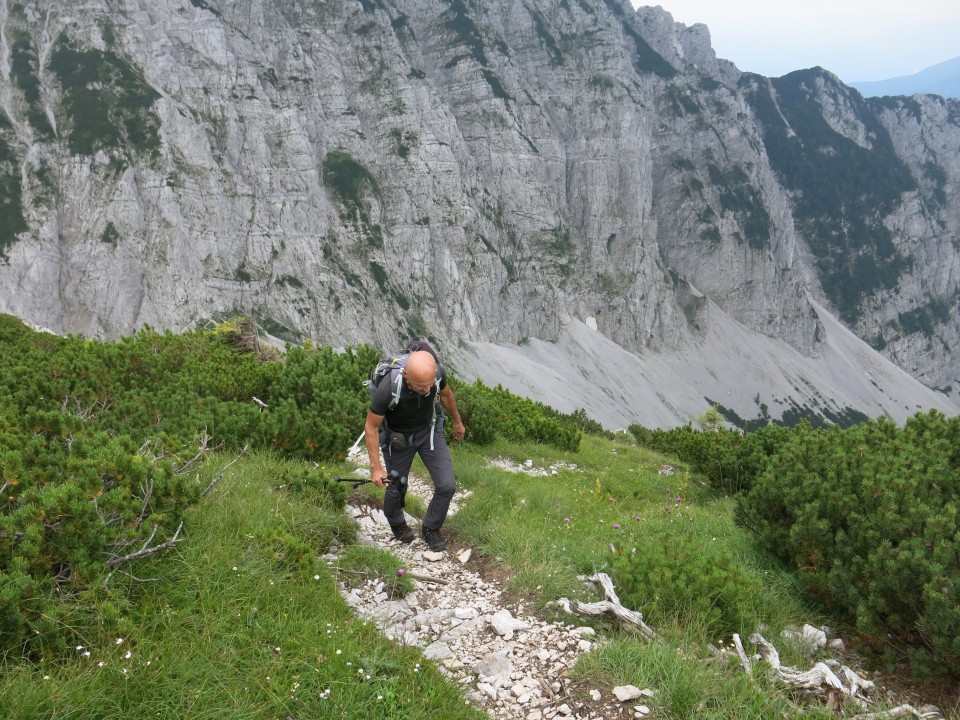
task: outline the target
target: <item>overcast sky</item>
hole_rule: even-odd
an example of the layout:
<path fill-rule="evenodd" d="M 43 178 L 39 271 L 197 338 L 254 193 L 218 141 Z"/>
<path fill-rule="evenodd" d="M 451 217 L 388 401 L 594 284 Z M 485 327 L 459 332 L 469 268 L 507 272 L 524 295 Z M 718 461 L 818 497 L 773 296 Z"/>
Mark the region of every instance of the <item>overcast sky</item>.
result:
<path fill-rule="evenodd" d="M 960 0 L 806 0 L 802 2 L 743 0 L 665 0 L 654 2 L 631 1 L 635 5 L 659 5 L 671 13 L 675 21 L 688 25 L 703 23 L 709 27 L 716 56 L 733 61 L 740 70 L 754 72 L 770 77 L 778 77 L 794 70 L 822 66 L 847 82 L 887 79 L 910 74 L 960 55 Z"/>

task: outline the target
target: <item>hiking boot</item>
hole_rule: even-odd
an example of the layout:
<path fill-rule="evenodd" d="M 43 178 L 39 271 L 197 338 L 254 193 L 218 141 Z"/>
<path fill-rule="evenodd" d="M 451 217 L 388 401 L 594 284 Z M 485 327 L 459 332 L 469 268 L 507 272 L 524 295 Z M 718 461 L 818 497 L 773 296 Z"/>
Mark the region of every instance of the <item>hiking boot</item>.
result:
<path fill-rule="evenodd" d="M 440 535 L 439 530 L 433 530 L 423 527 L 422 529 L 423 539 L 432 551 L 439 552 L 445 550 L 447 543 Z"/>
<path fill-rule="evenodd" d="M 415 538 L 415 532 L 405 523 L 397 526 L 391 526 L 394 538 L 400 542 L 406 544 L 411 543 Z"/>

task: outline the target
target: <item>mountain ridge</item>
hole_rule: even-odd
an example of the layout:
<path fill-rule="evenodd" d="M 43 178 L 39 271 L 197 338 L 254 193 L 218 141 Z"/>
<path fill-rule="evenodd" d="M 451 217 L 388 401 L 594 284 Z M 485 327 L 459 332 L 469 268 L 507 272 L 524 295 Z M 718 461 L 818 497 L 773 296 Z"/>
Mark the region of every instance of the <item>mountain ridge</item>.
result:
<path fill-rule="evenodd" d="M 144 326 L 177 330 L 244 313 L 281 339 L 398 347 L 409 336 L 431 336 L 447 353 L 474 343 L 522 348 L 526 338 L 559 342 L 574 317 L 638 358 L 696 347 L 722 317 L 812 359 L 820 352 L 827 315 L 835 315 L 863 341 L 928 386 L 956 398 L 960 379 L 960 261 L 955 242 L 960 226 L 960 110 L 956 102 L 931 97 L 866 99 L 821 68 L 772 79 L 741 72 L 713 52 L 704 26 L 685 27 L 660 8 L 633 8 L 618 0 L 535 0 L 483 3 L 466 0 L 374 0 L 301 6 L 284 0 L 88 1 L 80 14 L 68 2 L 0 4 L 0 30 L 12 52 L 0 86 L 0 182 L 8 190 L 0 236 L 0 310 L 57 331 L 115 338 Z M 783 392 L 761 383 L 749 393 L 771 408 Z M 810 405 L 809 395 L 793 391 L 797 405 Z"/>
<path fill-rule="evenodd" d="M 949 98 L 960 98 L 960 56 L 934 65 L 912 74 L 882 80 L 850 82 L 849 86 L 859 90 L 865 97 L 900 96 L 910 96 L 918 94 L 931 94 Z"/>

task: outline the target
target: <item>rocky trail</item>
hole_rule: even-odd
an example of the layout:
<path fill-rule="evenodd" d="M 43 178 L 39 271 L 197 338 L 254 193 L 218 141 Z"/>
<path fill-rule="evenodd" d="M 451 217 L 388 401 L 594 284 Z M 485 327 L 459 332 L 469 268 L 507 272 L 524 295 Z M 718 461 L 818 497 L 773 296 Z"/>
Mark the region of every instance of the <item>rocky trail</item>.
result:
<path fill-rule="evenodd" d="M 580 655 L 591 651 L 598 639 L 592 627 L 544 620 L 525 605 L 524 599 L 504 591 L 496 564 L 458 541 L 447 531 L 448 548 L 442 552 L 431 552 L 420 536 L 408 545 L 395 541 L 378 502 L 358 492 L 351 497 L 347 508 L 357 525 L 359 542 L 386 548 L 402 560 L 404 569 L 414 580 L 414 591 L 399 599 L 392 599 L 382 580 L 368 580 L 358 587 L 339 584 L 342 595 L 359 616 L 377 624 L 383 634 L 397 642 L 418 647 L 450 678 L 464 687 L 467 698 L 495 718 L 510 720 L 549 720 L 571 718 L 594 720 L 656 717 L 649 704 L 657 690 L 630 686 L 595 688 L 571 681 L 570 672 Z M 789 667 L 778 669 L 781 680 L 820 695 L 820 689 L 846 694 L 867 710 L 861 690 L 868 690 L 874 698 L 882 694 L 892 703 L 895 694 L 875 686 L 836 661 L 831 659 L 802 674 Z M 944 718 L 936 706 L 924 705 L 918 708 L 906 704 L 892 710 L 858 715 L 863 720 L 884 720 L 897 717 Z M 719 650 L 731 662 L 741 662 L 747 671 L 761 655 L 745 656 L 739 636 L 734 636 L 736 646 Z M 410 475 L 408 493 L 428 503 L 433 492 L 429 480 Z M 759 635 L 750 641 L 768 648 L 775 658 L 763 655 L 768 664 L 778 663 L 775 649 Z M 470 492 L 457 491 L 450 506 L 451 517 Z M 842 677 L 856 679 L 850 694 L 830 668 Z M 332 547 L 325 559 L 335 564 L 338 549 Z M 805 626 L 803 634 L 823 635 L 820 630 Z M 825 635 L 811 651 L 828 644 Z M 366 477 L 367 468 L 357 468 L 357 477 Z M 407 516 L 411 527 L 420 528 L 414 518 Z"/>
<path fill-rule="evenodd" d="M 453 680 L 463 685 L 470 700 L 496 718 L 539 720 L 573 717 L 587 719 L 647 717 L 651 711 L 643 700 L 654 693 L 629 686 L 607 691 L 574 687 L 568 675 L 579 655 L 590 651 L 596 638 L 593 628 L 545 621 L 526 608 L 524 601 L 506 594 L 487 561 L 469 547 L 460 547 L 447 531 L 448 547 L 444 552 L 431 552 L 420 536 L 408 546 L 395 540 L 379 506 L 362 498 L 354 498 L 347 508 L 357 523 L 360 542 L 374 544 L 395 553 L 415 580 L 415 591 L 398 600 L 390 600 L 382 582 L 369 581 L 361 587 L 349 588 L 341 583 L 341 591 L 359 616 L 376 623 L 385 635 L 400 643 L 417 646 Z M 411 475 L 408 492 L 429 502 L 433 490 L 429 482 Z M 451 503 L 450 514 L 454 514 L 467 494 L 459 491 Z M 410 518 L 411 527 L 419 526 Z"/>

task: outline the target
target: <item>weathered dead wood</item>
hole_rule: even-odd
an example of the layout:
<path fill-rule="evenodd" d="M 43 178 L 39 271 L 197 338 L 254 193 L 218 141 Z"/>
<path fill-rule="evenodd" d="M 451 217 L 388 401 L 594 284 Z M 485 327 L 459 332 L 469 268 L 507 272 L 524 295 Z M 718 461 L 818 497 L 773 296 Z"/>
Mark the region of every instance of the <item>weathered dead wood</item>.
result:
<path fill-rule="evenodd" d="M 205 429 L 198 441 L 198 450 L 194 457 L 191 458 L 182 465 L 174 470 L 174 475 L 180 475 L 186 473 L 192 465 L 201 460 L 208 450 L 209 443 L 211 438 L 210 438 Z"/>
<path fill-rule="evenodd" d="M 219 472 L 203 491 L 201 492 L 200 497 L 202 498 L 207 496 L 213 490 L 223 477 L 226 470 L 235 463 L 246 453 L 250 445 L 246 445 L 235 458 L 221 468 Z"/>
<path fill-rule="evenodd" d="M 739 634 L 734 633 L 733 637 L 734 645 L 743 668 L 748 675 L 752 675 L 752 667 L 749 659 L 746 654 Z"/>
<path fill-rule="evenodd" d="M 129 561 L 149 556 L 172 547 L 182 539 L 179 536 L 183 526 L 182 520 L 177 529 L 172 537 L 166 541 L 156 546 L 149 547 L 156 533 L 158 527 L 155 523 L 151 533 L 140 550 L 125 555 L 112 558 L 106 562 L 106 566 L 112 568 Z"/>
<path fill-rule="evenodd" d="M 923 705 L 918 709 L 909 704 L 905 704 L 888 710 L 854 716 L 851 720 L 892 720 L 896 718 L 911 716 L 925 720 L 941 720 L 945 719 L 939 708 L 933 705 Z"/>
<path fill-rule="evenodd" d="M 427 582 L 444 585 L 450 585 L 449 581 L 429 575 L 413 572 L 407 573 L 411 578 L 422 581 Z"/>
<path fill-rule="evenodd" d="M 857 698 L 874 687 L 874 683 L 861 677 L 844 665 L 841 670 L 847 685 L 826 663 L 818 662 L 809 670 L 801 671 L 792 667 L 782 665 L 776 648 L 759 633 L 754 633 L 748 638 L 758 649 L 761 656 L 770 666 L 775 676 L 786 684 L 798 689 L 813 691 L 821 695 L 833 690 L 848 698 Z"/>
<path fill-rule="evenodd" d="M 810 670 L 802 671 L 792 667 L 782 665 L 777 649 L 759 633 L 752 633 L 748 639 L 758 648 L 759 656 L 769 665 L 771 674 L 778 680 L 791 687 L 833 701 L 839 698 L 866 708 L 871 701 L 866 696 L 875 686 L 874 682 L 864 679 L 847 666 L 841 665 L 836 672 L 824 662 L 817 662 Z M 944 720 L 940 710 L 935 705 L 923 705 L 918 709 L 907 703 L 888 710 L 864 713 L 855 716 L 850 720 L 893 720 L 897 718 L 911 716 L 925 720 Z M 752 662 L 743 649 L 739 636 L 735 634 L 733 640 L 742 665 L 748 674 L 752 674 Z"/>
<path fill-rule="evenodd" d="M 612 615 L 622 623 L 638 630 L 643 637 L 649 641 L 655 638 L 656 634 L 650 627 L 646 625 L 640 612 L 628 609 L 623 606 L 614 589 L 613 582 L 606 573 L 598 573 L 587 578 L 602 587 L 606 600 L 592 603 L 586 603 L 565 598 L 561 598 L 551 603 L 563 608 L 568 613 L 585 616 L 595 616 Z"/>
<path fill-rule="evenodd" d="M 141 504 L 141 508 L 135 527 L 139 529 L 143 522 L 146 518 L 148 513 L 149 503 L 153 493 L 153 480 L 148 478 L 147 482 L 140 488 L 142 495 Z"/>

